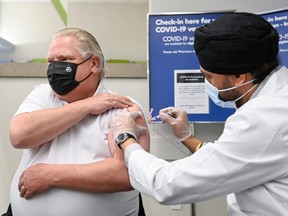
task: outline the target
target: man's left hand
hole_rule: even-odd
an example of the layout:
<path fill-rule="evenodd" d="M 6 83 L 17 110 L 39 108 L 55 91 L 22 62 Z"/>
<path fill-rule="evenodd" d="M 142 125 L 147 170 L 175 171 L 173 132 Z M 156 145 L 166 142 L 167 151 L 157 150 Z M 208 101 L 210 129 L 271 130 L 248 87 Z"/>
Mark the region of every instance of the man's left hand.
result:
<path fill-rule="evenodd" d="M 20 196 L 26 199 L 30 198 L 34 195 L 38 193 L 48 191 L 53 186 L 50 186 L 49 181 L 49 177 L 52 177 L 49 173 L 49 165 L 47 164 L 40 163 L 30 167 L 23 171 L 23 172 L 20 177 L 18 185 L 18 189 L 20 193 Z"/>

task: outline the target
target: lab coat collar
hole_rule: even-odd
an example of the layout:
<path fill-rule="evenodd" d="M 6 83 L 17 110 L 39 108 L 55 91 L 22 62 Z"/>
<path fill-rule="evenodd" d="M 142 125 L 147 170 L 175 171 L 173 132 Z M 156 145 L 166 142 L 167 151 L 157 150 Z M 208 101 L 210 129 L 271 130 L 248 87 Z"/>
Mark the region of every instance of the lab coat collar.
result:
<path fill-rule="evenodd" d="M 288 70 L 285 66 L 282 66 L 275 68 L 272 73 L 270 77 L 269 75 L 267 82 L 265 84 L 256 96 L 257 97 L 261 95 L 265 95 L 273 93 L 277 91 L 283 87 L 284 86 L 288 84 Z"/>

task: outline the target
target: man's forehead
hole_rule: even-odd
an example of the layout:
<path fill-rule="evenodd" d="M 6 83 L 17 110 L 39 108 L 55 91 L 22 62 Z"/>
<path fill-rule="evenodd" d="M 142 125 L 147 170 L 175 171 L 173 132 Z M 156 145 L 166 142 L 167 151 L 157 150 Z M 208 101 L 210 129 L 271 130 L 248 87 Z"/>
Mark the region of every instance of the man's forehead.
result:
<path fill-rule="evenodd" d="M 78 51 L 73 47 L 63 47 L 59 46 L 53 47 L 51 46 L 47 54 L 47 58 L 51 58 L 68 59 L 76 59 L 80 57 L 80 55 Z"/>

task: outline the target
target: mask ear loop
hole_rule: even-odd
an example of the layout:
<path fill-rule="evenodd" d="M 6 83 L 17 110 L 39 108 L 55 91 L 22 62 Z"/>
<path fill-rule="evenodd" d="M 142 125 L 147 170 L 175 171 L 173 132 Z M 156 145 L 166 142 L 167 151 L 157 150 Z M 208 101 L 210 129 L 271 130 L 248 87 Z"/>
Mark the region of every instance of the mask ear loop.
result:
<path fill-rule="evenodd" d="M 90 77 L 92 73 L 91 71 L 90 74 L 86 77 L 80 81 L 77 82 L 80 83 L 84 81 Z"/>
<path fill-rule="evenodd" d="M 92 54 L 90 57 L 85 60 L 84 60 L 78 64 L 76 65 L 78 66 L 82 64 L 92 58 Z"/>
<path fill-rule="evenodd" d="M 253 87 L 254 89 L 257 85 L 258 84 L 254 84 L 250 89 L 241 96 L 235 100 L 233 101 L 235 102 L 239 101 L 241 99 L 251 91 L 253 90 Z"/>
<path fill-rule="evenodd" d="M 256 78 L 249 81 L 238 86 L 234 86 L 229 88 L 218 90 L 218 92 L 223 92 L 232 90 L 246 85 L 255 81 L 256 79 Z"/>
<path fill-rule="evenodd" d="M 90 72 L 90 74 L 86 77 L 83 79 L 79 81 L 78 80 L 78 84 L 79 84 L 89 78 L 92 74 L 92 72 Z M 82 64 L 92 58 L 92 54 L 91 56 L 77 65 L 78 66 Z"/>

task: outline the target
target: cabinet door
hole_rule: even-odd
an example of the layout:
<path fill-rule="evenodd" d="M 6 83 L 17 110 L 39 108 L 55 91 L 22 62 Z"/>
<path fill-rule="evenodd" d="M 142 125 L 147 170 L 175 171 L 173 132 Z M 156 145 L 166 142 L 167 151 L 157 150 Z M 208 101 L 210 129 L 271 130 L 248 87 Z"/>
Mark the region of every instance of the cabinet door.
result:
<path fill-rule="evenodd" d="M 151 198 L 143 194 L 142 195 L 145 212 L 147 216 L 157 216 L 161 215 L 166 216 L 194 216 L 192 211 L 193 205 L 188 204 L 182 205 L 162 205 L 158 203 Z"/>

